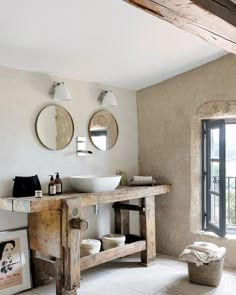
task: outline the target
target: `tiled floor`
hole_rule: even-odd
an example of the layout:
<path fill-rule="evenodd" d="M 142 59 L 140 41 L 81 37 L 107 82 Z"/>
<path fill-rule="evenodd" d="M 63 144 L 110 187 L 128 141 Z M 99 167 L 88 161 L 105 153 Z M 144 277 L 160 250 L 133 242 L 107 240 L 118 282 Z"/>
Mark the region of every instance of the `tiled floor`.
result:
<path fill-rule="evenodd" d="M 81 287 L 78 291 L 77 295 L 143 295 L 184 295 L 236 295 L 236 269 L 225 269 L 220 284 L 218 288 L 190 284 L 188 281 L 187 270 L 187 265 L 172 257 L 160 255 L 156 264 L 147 268 L 143 267 L 138 264 L 139 259 L 135 257 L 131 257 L 110 262 L 83 272 L 82 275 Z M 51 285 L 38 288 L 27 292 L 21 293 L 21 295 L 55 295 L 55 285 L 51 283 Z"/>

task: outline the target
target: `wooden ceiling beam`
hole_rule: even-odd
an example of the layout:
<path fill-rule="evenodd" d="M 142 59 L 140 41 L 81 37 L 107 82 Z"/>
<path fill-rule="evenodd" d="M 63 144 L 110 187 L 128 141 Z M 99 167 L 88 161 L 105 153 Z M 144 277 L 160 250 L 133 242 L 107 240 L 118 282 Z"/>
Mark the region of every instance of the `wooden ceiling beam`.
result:
<path fill-rule="evenodd" d="M 236 26 L 234 25 L 236 21 L 236 7 L 235 3 L 229 0 L 220 0 L 216 1 L 210 0 L 195 0 L 191 1 L 187 0 L 122 0 L 150 13 L 184 30 L 199 36 L 205 40 L 225 50 L 236 54 Z"/>
<path fill-rule="evenodd" d="M 228 22 L 235 26 L 236 26 L 236 4 L 229 0 L 192 0 L 192 2 L 204 8 L 209 11 Z"/>

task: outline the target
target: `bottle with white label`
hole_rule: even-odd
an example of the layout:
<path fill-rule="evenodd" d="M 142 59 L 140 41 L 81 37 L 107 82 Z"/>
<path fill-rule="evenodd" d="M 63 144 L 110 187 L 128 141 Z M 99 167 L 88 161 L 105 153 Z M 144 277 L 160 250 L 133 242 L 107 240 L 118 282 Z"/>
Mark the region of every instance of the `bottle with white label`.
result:
<path fill-rule="evenodd" d="M 62 180 L 61 180 L 58 172 L 56 172 L 56 178 L 54 182 L 56 185 L 56 194 L 62 194 Z"/>
<path fill-rule="evenodd" d="M 56 185 L 54 180 L 53 175 L 48 175 L 51 176 L 50 179 L 50 181 L 48 185 L 48 194 L 51 196 L 56 195 Z"/>

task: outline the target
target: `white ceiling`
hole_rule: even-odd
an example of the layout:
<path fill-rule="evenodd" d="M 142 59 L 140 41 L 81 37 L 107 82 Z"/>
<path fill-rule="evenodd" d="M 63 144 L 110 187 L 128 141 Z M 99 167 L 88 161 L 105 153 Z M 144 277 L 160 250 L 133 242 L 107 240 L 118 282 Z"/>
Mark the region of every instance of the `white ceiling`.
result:
<path fill-rule="evenodd" d="M 26 70 L 50 74 L 119 87 L 131 89 L 141 89 L 181 73 L 224 55 L 226 52 L 209 44 L 201 39 L 177 28 L 120 0 L 12 0 L 0 0 L 0 65 Z"/>

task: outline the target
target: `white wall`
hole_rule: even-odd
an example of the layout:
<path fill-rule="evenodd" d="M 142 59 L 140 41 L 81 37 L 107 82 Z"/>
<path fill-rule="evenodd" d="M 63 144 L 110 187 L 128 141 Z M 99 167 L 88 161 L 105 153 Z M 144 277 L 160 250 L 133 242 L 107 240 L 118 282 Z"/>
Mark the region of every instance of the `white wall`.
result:
<path fill-rule="evenodd" d="M 118 100 L 118 107 L 109 109 L 117 120 L 119 128 L 119 137 L 115 146 L 109 151 L 101 151 L 95 148 L 90 141 L 87 132 L 89 119 L 94 112 L 102 109 L 98 103 L 97 98 L 103 87 L 97 84 L 65 79 L 56 79 L 65 81 L 66 87 L 70 90 L 73 100 L 59 103 L 69 111 L 74 121 L 75 131 L 73 140 L 68 147 L 60 151 L 51 151 L 42 146 L 35 133 L 35 120 L 40 110 L 46 106 L 54 103 L 48 92 L 55 78 L 40 74 L 0 67 L 0 133 L 1 137 L 0 152 L 0 197 L 11 196 L 13 184 L 12 178 L 17 175 L 31 175 L 38 174 L 43 188 L 43 192 L 47 192 L 48 176 L 56 171 L 60 171 L 64 190 L 70 189 L 68 176 L 93 173 L 114 173 L 117 169 L 126 170 L 130 179 L 138 171 L 137 140 L 137 118 L 136 95 L 135 91 L 111 88 Z M 110 231 L 110 226 L 113 220 L 113 214 L 109 206 L 101 206 L 100 215 L 95 217 L 92 208 L 84 213 L 84 217 L 88 217 L 90 222 L 90 228 L 86 235 L 94 237 L 99 236 Z M 26 214 L 9 213 L 0 209 L 0 230 L 22 227 L 28 223 Z M 86 157 L 77 157 L 76 152 L 76 136 L 87 136 L 87 149 L 91 150 L 95 153 Z"/>

